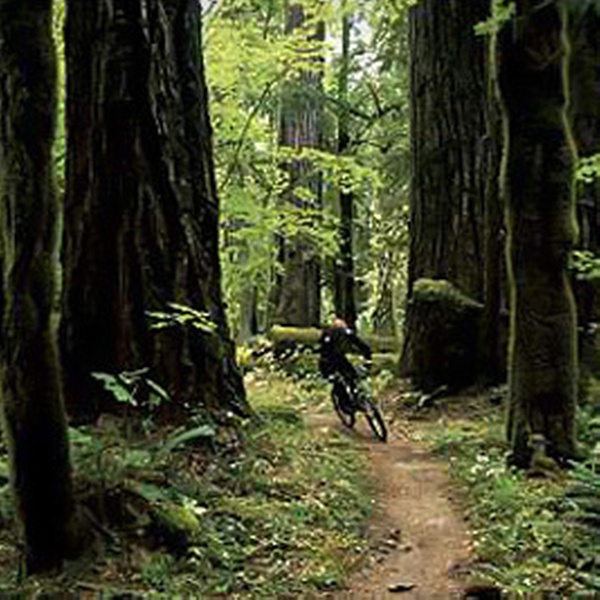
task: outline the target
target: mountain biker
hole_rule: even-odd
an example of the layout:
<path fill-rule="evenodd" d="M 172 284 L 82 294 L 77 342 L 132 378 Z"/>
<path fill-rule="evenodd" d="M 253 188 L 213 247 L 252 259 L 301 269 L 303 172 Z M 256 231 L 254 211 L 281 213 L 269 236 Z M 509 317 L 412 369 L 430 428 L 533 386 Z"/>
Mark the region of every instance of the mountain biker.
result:
<path fill-rule="evenodd" d="M 369 368 L 372 355 L 371 349 L 368 344 L 361 339 L 352 328 L 350 328 L 345 320 L 337 316 L 333 320 L 331 326 L 323 330 L 319 342 L 319 350 L 320 354 L 319 367 L 322 375 L 327 379 L 339 374 L 352 390 L 356 390 L 357 372 L 355 368 L 346 357 L 346 353 L 356 350 L 365 358 Z"/>

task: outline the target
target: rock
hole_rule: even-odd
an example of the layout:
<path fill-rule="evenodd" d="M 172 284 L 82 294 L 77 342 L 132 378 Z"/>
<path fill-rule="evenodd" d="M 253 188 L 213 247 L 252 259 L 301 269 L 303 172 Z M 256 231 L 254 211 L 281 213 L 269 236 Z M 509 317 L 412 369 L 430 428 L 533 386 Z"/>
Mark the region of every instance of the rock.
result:
<path fill-rule="evenodd" d="M 166 544 L 173 552 L 184 552 L 200 531 L 200 522 L 198 518 L 191 509 L 172 503 L 162 503 L 152 507 L 152 523 L 148 528 L 161 542 Z"/>
<path fill-rule="evenodd" d="M 395 584 L 388 586 L 388 591 L 392 593 L 401 593 L 410 591 L 416 587 L 416 584 L 403 582 L 400 582 Z"/>

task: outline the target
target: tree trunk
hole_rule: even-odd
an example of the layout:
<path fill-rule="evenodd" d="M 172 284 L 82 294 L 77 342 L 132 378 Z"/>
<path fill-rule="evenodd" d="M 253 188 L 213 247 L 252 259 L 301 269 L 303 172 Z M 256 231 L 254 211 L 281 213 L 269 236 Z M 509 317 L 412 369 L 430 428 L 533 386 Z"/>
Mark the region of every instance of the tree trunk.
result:
<path fill-rule="evenodd" d="M 487 124 L 486 140 L 488 147 L 485 171 L 487 177 L 485 191 L 484 214 L 484 253 L 483 310 L 481 326 L 479 369 L 485 383 L 492 384 L 506 380 L 508 319 L 505 258 L 505 244 L 504 213 L 499 186 L 499 177 L 502 149 L 502 120 L 501 109 L 494 90 L 494 74 L 488 71 L 488 107 L 486 112 Z M 493 53 L 493 47 L 489 47 L 489 52 Z"/>
<path fill-rule="evenodd" d="M 276 304 L 275 323 L 296 326 L 318 326 L 320 321 L 320 281 L 321 267 L 317 249 L 302 234 L 281 239 L 279 256 L 282 272 L 276 283 L 275 300 Z M 304 148 L 318 148 L 320 144 L 320 101 L 313 91 L 321 84 L 321 61 L 317 59 L 315 68 L 302 70 L 296 81 L 288 82 L 284 90 L 281 113 L 280 146 L 291 148 L 299 152 Z M 309 160 L 300 158 L 288 161 L 284 168 L 289 179 L 289 190 L 282 200 L 300 209 L 319 209 L 321 202 L 321 179 Z M 306 28 L 304 8 L 299 4 L 286 4 L 286 32 L 290 34 L 300 28 Z M 320 42 L 324 40 L 324 26 L 319 22 L 314 33 L 308 35 L 308 39 Z M 311 200 L 302 199 L 295 190 L 300 188 L 308 189 L 312 196 Z M 307 59 L 299 55 L 299 59 Z"/>
<path fill-rule="evenodd" d="M 582 14 L 573 15 L 570 25 L 572 52 L 570 65 L 571 85 L 571 95 L 570 110 L 573 126 L 573 133 L 580 158 L 585 158 L 600 153 L 600 13 L 592 2 Z M 600 321 L 600 283 L 599 279 L 574 278 L 573 283 L 577 307 L 579 327 L 580 371 L 581 391 L 585 396 L 586 384 L 590 376 L 599 376 L 598 347 L 598 332 L 596 326 Z M 579 226 L 579 238 L 577 244 L 577 249 L 590 252 L 597 256 L 600 254 L 600 176 L 589 182 L 580 181 L 577 185 L 577 214 Z"/>
<path fill-rule="evenodd" d="M 564 78 L 569 46 L 565 40 L 565 18 L 559 3 L 522 0 L 516 3 L 517 11 L 516 20 L 503 28 L 498 39 L 499 61 L 498 81 L 504 108 L 505 147 L 502 174 L 503 193 L 508 211 L 509 258 L 508 262 L 511 308 L 509 375 L 509 412 L 507 424 L 514 464 L 527 467 L 532 457 L 532 436 L 543 437 L 549 455 L 562 461 L 575 455 L 574 418 L 577 389 L 576 312 L 566 267 L 576 228 L 572 180 L 574 157 L 565 111 L 569 86 Z"/>
<path fill-rule="evenodd" d="M 199 4 L 194 0 L 163 0 L 151 3 L 125 0 L 85 2 L 68 1 L 66 49 L 68 84 L 67 117 L 68 141 L 65 234 L 65 314 L 61 336 L 71 408 L 94 415 L 100 407 L 89 403 L 98 397 L 89 373 L 96 371 L 113 373 L 150 366 L 152 376 L 167 388 L 179 406 L 201 403 L 212 409 L 246 409 L 243 386 L 234 361 L 233 346 L 229 339 L 222 299 L 218 246 L 218 205 L 214 177 L 207 95 L 202 64 Z M 147 311 L 165 311 L 174 302 L 205 312 L 218 327 L 213 334 L 181 326 L 158 330 L 150 327 Z"/>
<path fill-rule="evenodd" d="M 393 253 L 390 251 L 381 251 L 376 258 L 377 279 L 378 283 L 375 305 L 372 317 L 372 321 L 373 333 L 377 335 L 396 337 L 397 335 L 395 314 L 394 313 L 394 292 L 393 269 Z"/>
<path fill-rule="evenodd" d="M 55 295 L 55 266 L 58 260 L 57 227 L 59 207 L 54 188 L 51 153 L 54 130 L 56 68 L 51 29 L 51 0 L 0 0 L 0 173 L 0 206 L 2 287 L 0 297 L 2 320 L 0 340 L 3 413 L 12 471 L 12 480 L 20 519 L 24 530 L 27 572 L 32 573 L 61 567 L 63 559 L 73 551 L 75 525 L 67 431 L 62 399 L 55 331 L 51 318 Z"/>
<path fill-rule="evenodd" d="M 571 92 L 570 113 L 573 125 L 573 133 L 579 156 L 583 158 L 595 155 L 600 152 L 600 15 L 597 8 L 592 3 L 584 13 L 572 19 L 570 29 L 572 44 L 572 59 L 570 63 L 570 86 Z M 580 186 L 578 198 L 578 213 L 580 228 L 579 247 L 597 253 L 600 249 L 600 186 L 598 180 Z"/>
<path fill-rule="evenodd" d="M 488 134 L 485 41 L 474 33 L 473 26 L 488 17 L 489 3 L 478 0 L 423 0 L 411 9 L 409 18 L 411 61 L 411 96 L 410 101 L 411 149 L 410 234 L 407 313 L 411 311 L 411 296 L 414 283 L 419 279 L 446 279 L 475 301 L 496 301 L 486 297 L 486 292 L 497 292 L 497 286 L 485 285 L 486 221 L 485 201 L 490 169 L 495 168 L 491 156 L 493 140 Z M 405 371 L 412 362 L 413 332 L 423 327 L 414 316 L 407 314 L 404 335 L 405 342 L 400 370 Z"/>
<path fill-rule="evenodd" d="M 478 0 L 451 0 L 441 3 L 436 0 L 424 0 L 410 10 L 411 88 L 411 167 L 409 291 L 416 280 L 422 278 L 447 279 L 469 296 L 481 301 L 483 290 L 483 274 L 482 261 L 484 242 L 483 220 L 487 162 L 486 123 L 485 48 L 483 39 L 475 36 L 473 26 L 487 17 L 489 5 Z"/>
<path fill-rule="evenodd" d="M 256 287 L 252 286 L 244 287 L 240 294 L 239 301 L 240 305 L 239 328 L 237 339 L 238 343 L 243 344 L 247 344 L 258 332 L 257 309 L 257 304 L 258 295 Z"/>
<path fill-rule="evenodd" d="M 335 262 L 334 277 L 334 303 L 336 315 L 342 318 L 353 327 L 357 317 L 355 297 L 353 234 L 354 204 L 354 194 L 340 186 L 339 195 L 340 215 L 339 238 L 339 254 Z M 338 83 L 338 99 L 341 103 L 338 118 L 338 156 L 344 156 L 350 147 L 348 103 L 348 83 L 350 55 L 350 43 L 351 23 L 350 16 L 345 11 L 342 18 L 342 52 Z M 342 12 L 346 10 L 346 3 L 342 2 Z"/>

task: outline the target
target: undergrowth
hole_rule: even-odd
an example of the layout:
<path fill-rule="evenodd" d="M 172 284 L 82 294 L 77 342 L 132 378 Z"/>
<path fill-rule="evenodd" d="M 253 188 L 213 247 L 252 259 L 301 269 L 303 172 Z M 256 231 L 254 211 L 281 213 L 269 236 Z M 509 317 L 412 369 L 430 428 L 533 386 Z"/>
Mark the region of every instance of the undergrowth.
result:
<path fill-rule="evenodd" d="M 562 598 L 582 588 L 577 582 L 576 554 L 580 541 L 569 517 L 573 505 L 564 494 L 571 482 L 569 474 L 543 479 L 527 477 L 525 473 L 507 465 L 506 457 L 508 449 L 504 441 L 503 416 L 499 410 L 476 420 L 450 420 L 432 429 L 430 441 L 435 451 L 449 459 L 451 476 L 462 490 L 465 512 L 473 536 L 474 552 L 473 575 L 496 585 L 510 595 L 557 594 Z"/>
<path fill-rule="evenodd" d="M 201 422 L 189 423 L 188 433 L 156 431 L 140 440 L 127 439 L 122 432 L 131 430 L 110 418 L 98 427 L 71 431 L 78 495 L 95 520 L 103 542 L 102 554 L 51 584 L 72 591 L 94 590 L 106 598 L 122 596 L 150 598 L 197 597 L 301 597 L 314 591 L 339 587 L 364 553 L 363 529 L 371 506 L 363 459 L 348 440 L 335 432 L 306 427 L 300 414 L 305 406 L 327 397 L 314 381 L 302 385 L 272 373 L 248 383 L 249 398 L 257 417 L 230 431 L 222 431 L 213 423 Z M 17 568 L 0 557 L 0 594 L 16 590 Z M 5 525 L 10 521 L 10 502 L 1 503 Z M 28 580 L 26 589 L 39 591 L 40 581 Z"/>

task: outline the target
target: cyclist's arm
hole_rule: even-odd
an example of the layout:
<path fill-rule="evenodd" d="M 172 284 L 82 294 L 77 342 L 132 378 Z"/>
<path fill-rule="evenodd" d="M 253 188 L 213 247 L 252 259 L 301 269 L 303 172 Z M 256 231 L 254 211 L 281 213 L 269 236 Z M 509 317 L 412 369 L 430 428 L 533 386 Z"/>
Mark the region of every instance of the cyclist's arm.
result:
<path fill-rule="evenodd" d="M 371 361 L 372 357 L 372 352 L 370 346 L 353 332 L 352 332 L 350 336 L 352 344 L 367 361 Z"/>

